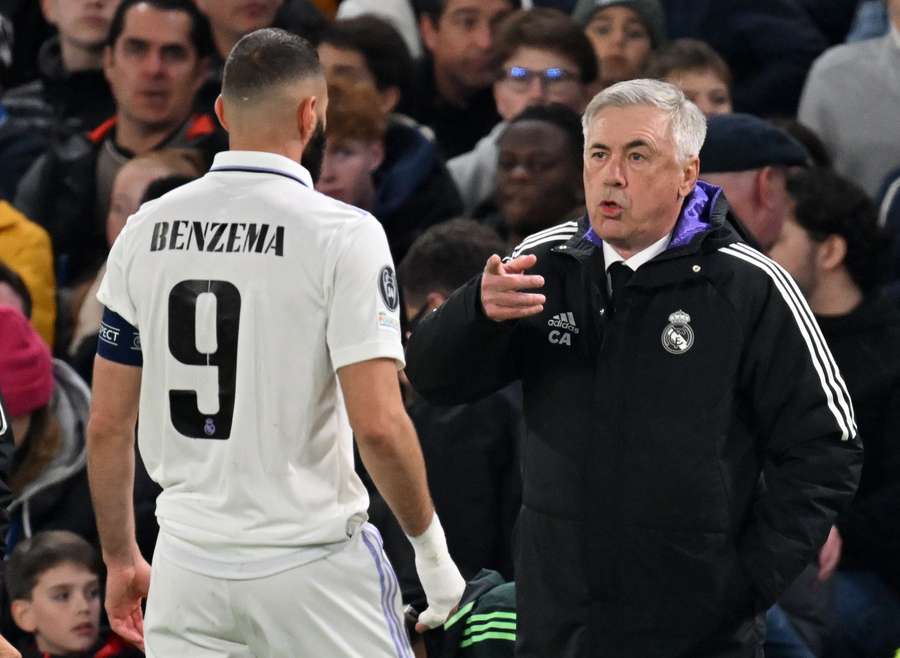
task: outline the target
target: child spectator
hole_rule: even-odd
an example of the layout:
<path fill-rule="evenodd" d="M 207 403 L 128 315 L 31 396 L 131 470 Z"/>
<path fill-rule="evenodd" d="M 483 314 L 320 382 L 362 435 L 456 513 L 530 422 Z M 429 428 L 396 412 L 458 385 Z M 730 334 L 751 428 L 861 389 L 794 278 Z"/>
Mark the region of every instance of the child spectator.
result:
<path fill-rule="evenodd" d="M 99 625 L 101 608 L 100 567 L 97 553 L 83 538 L 66 531 L 49 531 L 40 533 L 20 543 L 10 558 L 7 569 L 7 584 L 13 620 L 17 626 L 31 636 L 19 647 L 24 658 L 129 658 L 143 655 L 138 650 L 126 645 L 122 639 L 111 633 L 101 634 Z"/>
<path fill-rule="evenodd" d="M 680 88 L 690 100 L 696 104 L 706 116 L 731 113 L 733 109 L 731 90 L 732 77 L 728 65 L 720 55 L 703 41 L 685 38 L 676 40 L 663 47 L 652 59 L 647 71 L 647 77 L 660 79 L 674 84 Z"/>

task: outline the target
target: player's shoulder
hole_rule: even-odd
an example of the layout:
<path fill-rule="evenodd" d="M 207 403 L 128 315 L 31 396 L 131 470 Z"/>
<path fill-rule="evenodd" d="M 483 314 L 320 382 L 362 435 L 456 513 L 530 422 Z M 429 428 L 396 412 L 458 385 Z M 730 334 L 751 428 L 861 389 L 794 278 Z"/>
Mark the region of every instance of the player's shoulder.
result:
<path fill-rule="evenodd" d="M 515 247 L 511 254 L 512 258 L 532 253 L 538 254 L 569 240 L 579 232 L 579 221 L 571 220 L 530 235 Z"/>

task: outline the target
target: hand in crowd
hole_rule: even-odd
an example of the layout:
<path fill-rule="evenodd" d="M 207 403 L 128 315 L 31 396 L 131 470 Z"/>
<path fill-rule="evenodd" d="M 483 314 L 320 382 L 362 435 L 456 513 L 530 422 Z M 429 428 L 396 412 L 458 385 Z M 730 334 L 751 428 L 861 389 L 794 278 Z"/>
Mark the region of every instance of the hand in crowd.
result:
<path fill-rule="evenodd" d="M 0 634 L 0 658 L 21 658 L 21 653 L 14 647 Z"/>
<path fill-rule="evenodd" d="M 842 539 L 837 527 L 833 526 L 824 544 L 820 550 L 819 557 L 819 566 L 818 579 L 824 582 L 831 578 L 835 571 L 839 563 L 842 550 Z"/>
<path fill-rule="evenodd" d="M 536 275 L 523 274 L 537 263 L 537 257 L 531 254 L 520 256 L 505 263 L 495 254 L 488 259 L 483 274 L 481 285 L 481 301 L 485 313 L 491 320 L 498 322 L 531 316 L 542 311 L 545 298 L 544 294 L 523 292 L 525 290 L 542 288 L 544 284 L 543 276 Z"/>
<path fill-rule="evenodd" d="M 148 595 L 150 580 L 150 566 L 144 559 L 138 559 L 133 566 L 122 567 L 108 566 L 107 580 L 106 607 L 112 630 L 125 640 L 143 649 L 144 643 L 143 615 L 141 605 Z"/>

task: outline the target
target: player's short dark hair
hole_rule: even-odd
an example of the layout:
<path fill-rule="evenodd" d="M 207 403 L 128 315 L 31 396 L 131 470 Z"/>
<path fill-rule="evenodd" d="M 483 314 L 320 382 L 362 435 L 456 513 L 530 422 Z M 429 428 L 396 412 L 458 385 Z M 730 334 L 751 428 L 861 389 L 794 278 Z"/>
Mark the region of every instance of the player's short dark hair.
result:
<path fill-rule="evenodd" d="M 413 0 L 413 6 L 417 16 L 427 16 L 433 23 L 437 23 L 446 9 L 447 4 L 449 0 Z M 521 0 L 505 0 L 515 9 L 521 8 Z"/>
<path fill-rule="evenodd" d="M 30 319 L 32 315 L 33 305 L 33 300 L 23 280 L 19 274 L 0 260 L 0 283 L 5 283 L 10 286 L 15 293 L 20 297 L 23 303 L 24 315 Z"/>
<path fill-rule="evenodd" d="M 191 20 L 191 41 L 199 59 L 210 56 L 215 50 L 214 42 L 210 25 L 205 15 L 201 13 L 192 0 L 122 0 L 113 15 L 108 34 L 106 44 L 110 48 L 114 47 L 123 32 L 128 11 L 137 4 L 143 3 L 162 11 L 180 11 L 188 14 Z"/>
<path fill-rule="evenodd" d="M 430 292 L 437 292 L 447 295 L 483 270 L 486 262 L 492 254 L 503 254 L 507 249 L 496 231 L 487 226 L 469 219 L 454 219 L 429 228 L 413 242 L 399 266 L 398 275 L 404 294 L 414 304 L 421 304 Z"/>
<path fill-rule="evenodd" d="M 556 103 L 529 106 L 510 121 L 503 134 L 516 124 L 525 121 L 542 121 L 555 126 L 566 136 L 570 147 L 567 151 L 570 155 L 575 166 L 579 173 L 583 170 L 583 150 L 584 138 L 580 115 L 567 106 Z"/>
<path fill-rule="evenodd" d="M 824 168 L 812 168 L 791 174 L 787 180 L 787 191 L 795 205 L 794 213 L 797 223 L 806 230 L 812 240 L 821 242 L 831 235 L 837 235 L 843 238 L 847 246 L 844 265 L 856 285 L 865 293 L 869 293 L 881 284 L 890 268 L 889 260 L 892 249 L 892 237 L 889 232 L 878 224 L 878 208 L 863 190 L 854 183 L 830 169 Z"/>
<path fill-rule="evenodd" d="M 400 34 L 392 24 L 374 15 L 362 15 L 354 18 L 338 20 L 323 31 L 319 43 L 329 45 L 341 50 L 351 50 L 357 52 L 363 57 L 379 91 L 383 91 L 392 86 L 404 91 L 413 77 L 414 64 L 406 43 Z"/>
<path fill-rule="evenodd" d="M 494 61 L 498 69 L 520 48 L 526 47 L 550 51 L 571 60 L 579 69 L 580 81 L 587 85 L 597 78 L 598 70 L 596 54 L 582 27 L 569 16 L 559 10 L 547 8 L 536 8 L 525 11 L 517 11 L 507 16 L 498 27 L 494 42 Z"/>
<path fill-rule="evenodd" d="M 61 530 L 52 530 L 40 532 L 18 543 L 8 561 L 6 569 L 6 585 L 10 600 L 30 599 L 34 588 L 42 574 L 49 570 L 66 563 L 70 563 L 81 566 L 99 576 L 101 567 L 97 551 L 84 539 L 73 532 Z"/>
<path fill-rule="evenodd" d="M 708 44 L 701 40 L 686 38 L 682 38 L 670 42 L 655 52 L 651 59 L 645 74 L 648 78 L 663 79 L 675 72 L 684 71 L 711 71 L 730 88 L 733 78 L 730 68 L 724 59 Z"/>
<path fill-rule="evenodd" d="M 284 84 L 321 76 L 322 71 L 316 50 L 308 41 L 297 35 L 278 28 L 263 28 L 245 35 L 234 46 L 225 63 L 222 88 L 223 96 L 233 99 L 244 98 L 255 99 Z"/>

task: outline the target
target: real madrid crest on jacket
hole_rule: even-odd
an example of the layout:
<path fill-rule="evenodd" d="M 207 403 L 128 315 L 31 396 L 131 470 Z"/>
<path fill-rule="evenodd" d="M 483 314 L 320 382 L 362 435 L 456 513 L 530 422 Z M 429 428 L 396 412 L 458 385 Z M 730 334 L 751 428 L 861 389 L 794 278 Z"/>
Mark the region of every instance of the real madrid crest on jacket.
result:
<path fill-rule="evenodd" d="M 793 282 L 777 265 L 743 243 L 726 217 L 727 205 L 716 187 L 698 183 L 700 203 L 686 203 L 666 250 L 634 271 L 612 309 L 601 248 L 587 239 L 588 219 L 567 223 L 527 238 L 513 254 L 534 253 L 538 264 L 527 273 L 543 275 L 546 300 L 542 313 L 514 322 L 495 323 L 485 316 L 480 302 L 480 277 L 472 280 L 418 326 L 407 347 L 407 373 L 415 388 L 432 403 L 454 404 L 478 398 L 520 378 L 528 430 L 523 445 L 523 504 L 517 533 L 518 656 L 566 658 L 747 658 L 759 656 L 764 631 L 761 614 L 815 555 L 836 515 L 848 504 L 860 475 L 861 453 L 849 397 L 815 321 Z M 763 462 L 767 462 L 765 491 L 759 485 Z"/>

